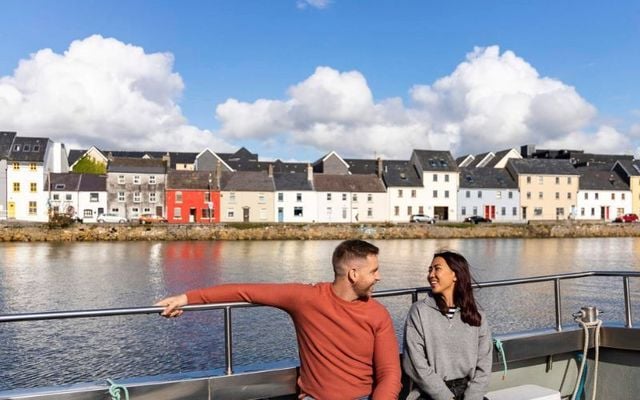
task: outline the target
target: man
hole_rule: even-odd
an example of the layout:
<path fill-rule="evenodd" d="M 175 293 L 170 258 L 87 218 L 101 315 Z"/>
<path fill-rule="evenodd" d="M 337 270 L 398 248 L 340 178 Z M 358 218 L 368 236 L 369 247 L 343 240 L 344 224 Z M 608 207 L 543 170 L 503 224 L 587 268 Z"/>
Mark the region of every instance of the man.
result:
<path fill-rule="evenodd" d="M 295 326 L 299 349 L 300 363 L 300 374 L 298 381 L 300 399 L 315 399 L 348 400 L 368 398 L 375 400 L 397 399 L 400 389 L 401 374 L 397 341 L 391 319 L 386 309 L 371 297 L 374 285 L 380 280 L 378 261 L 378 247 L 362 240 L 346 240 L 335 248 L 332 258 L 334 281 L 312 285 L 291 283 L 287 284 L 229 284 L 191 291 L 181 295 L 165 298 L 154 305 L 166 307 L 162 314 L 166 317 L 176 317 L 184 313 L 179 307 L 190 304 L 243 301 L 276 307 L 285 311 L 291 316 Z"/>

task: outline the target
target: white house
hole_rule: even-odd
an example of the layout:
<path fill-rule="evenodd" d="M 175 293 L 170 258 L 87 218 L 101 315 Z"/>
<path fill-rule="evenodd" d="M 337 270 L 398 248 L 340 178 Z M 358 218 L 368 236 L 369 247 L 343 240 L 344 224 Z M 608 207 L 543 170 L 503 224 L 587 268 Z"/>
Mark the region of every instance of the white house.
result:
<path fill-rule="evenodd" d="M 457 197 L 459 182 L 459 175 L 458 168 L 454 159 L 449 151 L 419 150 L 414 150 L 410 159 L 410 163 L 415 168 L 421 179 L 425 191 L 423 200 L 426 207 L 425 213 L 440 220 L 458 221 L 460 218 L 457 214 Z"/>
<path fill-rule="evenodd" d="M 314 174 L 314 187 L 316 191 L 318 222 L 350 223 L 383 222 L 388 220 L 388 198 L 384 185 L 379 177 L 375 175 L 348 175 Z"/>
<path fill-rule="evenodd" d="M 284 222 L 288 223 L 303 222 L 307 223 L 317 221 L 317 197 L 313 187 L 313 174 L 311 166 L 309 166 L 306 173 L 287 172 L 277 173 L 273 174 L 275 187 L 274 210 L 277 222 Z"/>
<path fill-rule="evenodd" d="M 575 219 L 582 220 L 599 220 L 610 221 L 621 215 L 632 212 L 632 193 L 628 183 L 614 171 L 583 167 L 577 169 L 581 176 L 578 190 Z"/>

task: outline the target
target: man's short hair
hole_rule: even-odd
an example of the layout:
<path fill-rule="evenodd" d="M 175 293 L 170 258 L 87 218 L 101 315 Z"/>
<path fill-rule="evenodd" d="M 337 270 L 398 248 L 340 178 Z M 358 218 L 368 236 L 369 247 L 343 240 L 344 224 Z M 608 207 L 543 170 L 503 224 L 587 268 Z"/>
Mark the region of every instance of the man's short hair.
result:
<path fill-rule="evenodd" d="M 380 249 L 372 244 L 365 241 L 355 239 L 357 240 L 346 240 L 339 244 L 334 250 L 332 258 L 332 263 L 335 275 L 338 276 L 344 275 L 346 272 L 344 265 L 348 262 L 355 259 L 365 259 L 370 255 L 377 255 Z"/>

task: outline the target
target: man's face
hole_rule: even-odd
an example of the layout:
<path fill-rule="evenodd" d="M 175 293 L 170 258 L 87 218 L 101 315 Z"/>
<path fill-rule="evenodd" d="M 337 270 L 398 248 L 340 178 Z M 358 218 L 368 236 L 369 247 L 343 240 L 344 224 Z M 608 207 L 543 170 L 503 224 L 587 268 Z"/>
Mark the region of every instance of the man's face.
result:
<path fill-rule="evenodd" d="M 354 290 L 359 298 L 369 298 L 373 292 L 373 287 L 380 279 L 378 260 L 377 255 L 370 255 L 365 259 L 354 260 L 353 267 L 355 270 L 355 277 L 353 285 Z"/>

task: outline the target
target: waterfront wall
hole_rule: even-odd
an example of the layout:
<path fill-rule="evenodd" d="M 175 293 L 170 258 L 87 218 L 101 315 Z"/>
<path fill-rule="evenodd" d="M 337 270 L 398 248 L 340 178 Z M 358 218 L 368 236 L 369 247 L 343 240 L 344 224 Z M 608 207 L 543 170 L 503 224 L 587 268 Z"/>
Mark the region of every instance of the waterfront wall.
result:
<path fill-rule="evenodd" d="M 640 236 L 640 224 L 610 224 L 571 222 L 524 224 L 482 224 L 478 225 L 460 224 L 380 224 L 376 225 L 344 224 L 231 224 L 209 225 L 156 225 L 76 224 L 63 228 L 52 228 L 45 224 L 20 225 L 16 224 L 0 224 L 0 242 L 39 242 L 44 241 L 57 242 L 80 241 L 135 241 L 146 240 L 161 241 L 184 240 L 326 240 L 330 239 L 341 240 L 354 238 L 369 239 L 416 239 L 439 238 L 563 238 L 592 237 L 627 237 Z"/>

